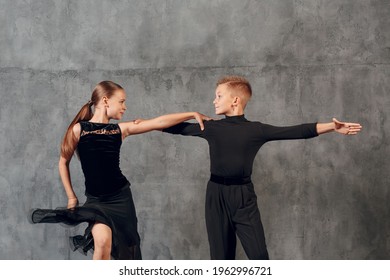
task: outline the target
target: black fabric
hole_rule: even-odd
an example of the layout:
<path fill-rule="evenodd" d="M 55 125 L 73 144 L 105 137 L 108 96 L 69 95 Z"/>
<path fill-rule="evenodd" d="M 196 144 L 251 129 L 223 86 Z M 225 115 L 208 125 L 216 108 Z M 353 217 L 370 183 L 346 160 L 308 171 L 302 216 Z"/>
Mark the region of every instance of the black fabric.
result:
<path fill-rule="evenodd" d="M 165 132 L 173 134 L 179 134 L 187 136 L 196 136 L 206 139 L 209 145 L 210 161 L 210 172 L 215 175 L 225 177 L 251 177 L 254 159 L 261 146 L 270 141 L 279 140 L 283 140 L 304 139 L 318 136 L 316 129 L 316 123 L 304 124 L 293 126 L 283 127 L 279 127 L 261 123 L 248 121 L 243 115 L 241 116 L 227 117 L 223 119 L 215 121 L 204 121 L 205 129 L 202 131 L 197 123 L 189 123 L 185 122 L 163 130 Z"/>
<path fill-rule="evenodd" d="M 97 197 L 88 195 L 87 200 L 83 206 L 77 207 L 70 209 L 34 209 L 30 214 L 30 221 L 33 223 L 62 223 L 67 225 L 74 226 L 86 222 L 88 225 L 83 235 L 78 235 L 70 237 L 70 245 L 73 251 L 77 250 L 86 255 L 89 250 L 93 250 L 93 237 L 91 232 L 93 225 L 97 222 L 105 224 L 111 228 L 112 232 L 112 248 L 111 255 L 113 259 L 141 259 L 140 242 L 140 238 L 137 229 L 137 218 L 131 191 L 128 184 L 114 195 Z"/>
<path fill-rule="evenodd" d="M 120 169 L 120 151 L 122 140 L 121 132 L 118 124 L 112 124 L 96 123 L 81 121 L 81 132 L 79 142 L 77 148 L 81 163 L 82 168 L 85 178 L 86 193 L 96 196 L 106 195 L 114 193 L 124 186 L 128 182 L 126 178 L 122 173 Z"/>
<path fill-rule="evenodd" d="M 254 260 L 265 260 L 269 259 L 263 228 L 257 203 L 257 197 L 252 183 L 244 185 L 233 185 L 227 186 L 209 181 L 207 186 L 205 207 L 206 221 L 206 225 L 210 249 L 210 259 L 231 260 L 235 259 L 236 251 L 236 233 L 239 238 L 243 248 L 248 258 Z"/>
<path fill-rule="evenodd" d="M 212 174 L 211 173 L 210 180 L 211 181 L 219 184 L 228 185 L 241 185 L 251 183 L 251 178 L 249 177 L 235 177 L 237 178 L 231 177 L 223 177 Z"/>

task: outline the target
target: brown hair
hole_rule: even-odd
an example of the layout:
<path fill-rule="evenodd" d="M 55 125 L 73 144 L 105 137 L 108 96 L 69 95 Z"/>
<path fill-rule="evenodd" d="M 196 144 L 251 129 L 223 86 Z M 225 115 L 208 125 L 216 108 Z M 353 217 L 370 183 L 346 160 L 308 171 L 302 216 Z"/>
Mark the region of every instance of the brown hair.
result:
<path fill-rule="evenodd" d="M 67 159 L 70 159 L 75 149 L 77 139 L 73 132 L 74 125 L 81 121 L 90 120 L 93 116 L 92 105 L 96 106 L 103 96 L 110 98 L 116 90 L 124 89 L 120 85 L 115 83 L 111 81 L 103 81 L 96 85 L 92 93 L 91 98 L 81 109 L 70 124 L 65 134 L 61 144 L 61 156 Z"/>
<path fill-rule="evenodd" d="M 218 86 L 222 84 L 227 84 L 228 87 L 248 95 L 249 99 L 252 95 L 252 89 L 250 84 L 248 80 L 243 77 L 239 76 L 226 76 L 218 80 L 217 85 Z"/>

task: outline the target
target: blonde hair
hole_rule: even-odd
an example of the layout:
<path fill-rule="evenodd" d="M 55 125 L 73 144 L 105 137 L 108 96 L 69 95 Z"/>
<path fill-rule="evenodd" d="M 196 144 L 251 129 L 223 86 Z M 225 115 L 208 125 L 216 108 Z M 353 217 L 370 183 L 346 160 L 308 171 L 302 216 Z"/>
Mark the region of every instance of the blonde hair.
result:
<path fill-rule="evenodd" d="M 229 88 L 234 90 L 235 91 L 243 93 L 249 97 L 248 100 L 252 95 L 252 89 L 250 84 L 248 80 L 243 77 L 239 76 L 225 76 L 218 80 L 217 85 L 218 86 L 224 84 L 226 84 Z"/>
<path fill-rule="evenodd" d="M 75 149 L 77 139 L 73 132 L 74 125 L 81 121 L 86 121 L 90 120 L 93 116 L 92 106 L 97 104 L 103 96 L 110 98 L 116 90 L 124 89 L 121 86 L 111 81 L 103 81 L 96 85 L 92 93 L 91 98 L 80 110 L 68 127 L 61 144 L 61 156 L 67 159 L 71 158 Z"/>

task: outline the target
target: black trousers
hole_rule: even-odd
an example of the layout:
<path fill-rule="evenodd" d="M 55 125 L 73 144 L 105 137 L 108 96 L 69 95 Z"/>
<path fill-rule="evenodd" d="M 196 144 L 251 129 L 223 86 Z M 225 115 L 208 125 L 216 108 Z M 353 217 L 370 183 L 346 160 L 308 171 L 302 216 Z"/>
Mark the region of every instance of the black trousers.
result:
<path fill-rule="evenodd" d="M 263 228 L 257 203 L 257 199 L 252 182 L 241 185 L 225 185 L 209 181 L 207 186 L 205 211 L 206 217 L 206 224 L 210 249 L 210 258 L 224 260 L 235 259 L 236 251 L 236 234 L 240 240 L 246 254 L 249 259 L 269 259 Z"/>

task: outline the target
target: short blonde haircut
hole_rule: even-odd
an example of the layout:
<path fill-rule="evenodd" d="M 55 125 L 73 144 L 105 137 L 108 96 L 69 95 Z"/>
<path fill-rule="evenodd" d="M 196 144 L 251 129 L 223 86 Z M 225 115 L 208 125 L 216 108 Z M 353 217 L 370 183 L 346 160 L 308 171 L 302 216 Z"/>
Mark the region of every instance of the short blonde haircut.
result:
<path fill-rule="evenodd" d="M 252 91 L 251 86 L 248 80 L 243 77 L 239 76 L 225 76 L 218 80 L 217 85 L 218 86 L 223 84 L 227 84 L 228 87 L 235 90 L 242 92 L 246 94 L 250 97 L 252 96 Z"/>
<path fill-rule="evenodd" d="M 217 86 L 222 85 L 227 85 L 228 88 L 232 90 L 232 94 L 236 94 L 239 95 L 243 102 L 243 104 L 244 108 L 252 95 L 252 89 L 250 84 L 248 80 L 243 77 L 239 76 L 227 76 L 223 77 L 217 81 Z"/>

